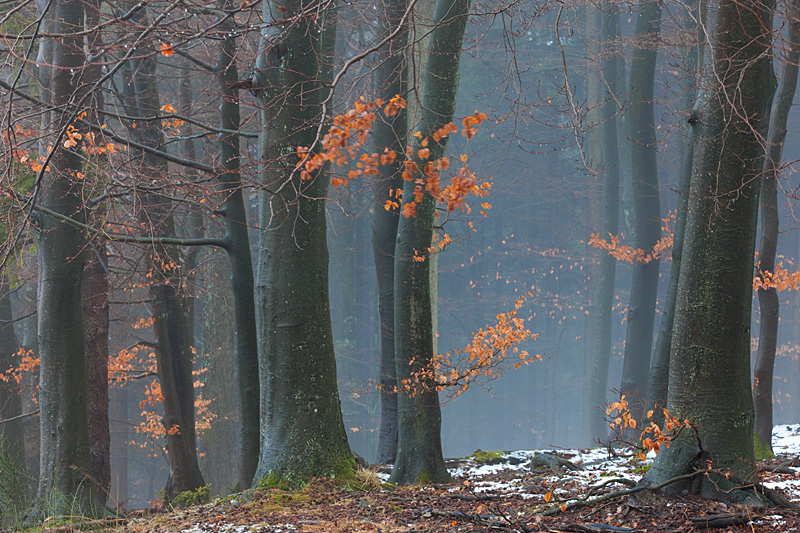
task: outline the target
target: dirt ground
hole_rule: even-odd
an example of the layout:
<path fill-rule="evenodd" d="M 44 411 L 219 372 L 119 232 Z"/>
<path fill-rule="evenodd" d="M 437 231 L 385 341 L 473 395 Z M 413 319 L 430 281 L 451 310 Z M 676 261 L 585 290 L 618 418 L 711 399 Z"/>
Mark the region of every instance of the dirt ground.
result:
<path fill-rule="evenodd" d="M 613 493 L 630 488 L 636 476 L 626 471 L 621 477 L 618 469 L 610 474 L 596 469 L 590 485 L 570 472 L 571 467 L 554 470 L 537 466 L 535 460 L 524 461 L 518 456 L 505 455 L 481 461 L 470 458 L 449 462 L 447 466 L 464 475 L 450 484 L 416 488 L 383 486 L 373 472 L 363 475 L 361 489 L 341 488 L 332 480 L 320 480 L 293 491 L 274 488 L 267 491 L 247 492 L 189 509 L 171 510 L 129 518 L 116 531 L 203 533 L 207 532 L 258 533 L 319 532 L 342 533 L 373 532 L 383 533 L 515 531 L 522 532 L 648 532 L 671 533 L 705 530 L 756 533 L 800 531 L 800 511 L 788 508 L 754 508 L 731 506 L 689 495 L 669 498 L 645 492 L 609 497 Z M 761 464 L 762 468 L 779 466 L 783 473 L 762 472 L 762 481 L 775 483 L 800 481 L 799 471 L 787 465 L 796 464 L 796 458 L 784 456 Z M 587 496 L 594 501 L 574 508 L 564 506 Z M 582 464 L 569 454 L 562 454 L 563 458 L 582 472 Z M 480 468 L 489 463 L 490 471 L 480 475 Z M 799 499 L 790 491 L 786 495 L 791 499 Z M 602 488 L 591 489 L 606 482 Z"/>

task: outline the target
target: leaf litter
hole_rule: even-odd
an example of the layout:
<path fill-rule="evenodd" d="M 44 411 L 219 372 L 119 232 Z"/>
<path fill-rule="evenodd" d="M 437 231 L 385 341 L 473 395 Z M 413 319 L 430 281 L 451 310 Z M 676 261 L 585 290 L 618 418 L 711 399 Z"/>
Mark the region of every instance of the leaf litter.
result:
<path fill-rule="evenodd" d="M 380 491 L 338 487 L 333 480 L 317 480 L 294 492 L 285 490 L 248 491 L 192 508 L 159 512 L 130 520 L 117 531 L 201 533 L 287 533 L 300 532 L 361 533 L 417 533 L 505 531 L 511 532 L 668 533 L 707 531 L 764 533 L 800 531 L 800 511 L 789 508 L 749 508 L 702 499 L 689 493 L 672 498 L 642 493 L 612 497 L 611 493 L 634 486 L 652 462 L 652 454 L 643 462 L 603 448 L 498 452 L 477 452 L 470 457 L 446 461 L 454 483 L 424 487 L 397 487 L 386 484 L 390 468 L 378 465 L 372 473 L 384 482 Z M 777 457 L 759 463 L 760 478 L 762 485 L 780 491 L 793 503 L 800 504 L 800 424 L 775 426 L 772 445 Z M 587 505 L 572 506 L 588 497 L 596 499 Z"/>

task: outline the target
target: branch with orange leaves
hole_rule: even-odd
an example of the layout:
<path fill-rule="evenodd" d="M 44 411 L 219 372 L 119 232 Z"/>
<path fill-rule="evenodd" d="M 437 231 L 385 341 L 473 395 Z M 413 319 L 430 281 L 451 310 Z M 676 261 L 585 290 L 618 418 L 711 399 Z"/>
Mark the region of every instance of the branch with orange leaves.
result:
<path fill-rule="evenodd" d="M 413 395 L 434 386 L 439 393 L 449 388 L 453 398 L 468 390 L 470 384 L 487 382 L 499 378 L 506 365 L 508 356 L 512 354 L 518 357 L 511 366 L 515 369 L 541 359 L 540 355 L 530 356 L 527 351 L 520 349 L 518 345 L 527 340 L 534 340 L 539 336 L 530 331 L 525 325 L 525 320 L 517 316 L 518 312 L 527 298 L 532 297 L 532 293 L 527 293 L 516 300 L 512 311 L 497 314 L 497 324 L 483 328 L 472 334 L 472 341 L 465 348 L 443 354 L 434 354 L 431 366 L 412 374 L 412 378 L 401 381 L 400 388 Z"/>
<path fill-rule="evenodd" d="M 364 177 L 378 175 L 378 166 L 394 163 L 399 154 L 385 147 L 382 154 L 362 152 L 380 107 L 387 117 L 392 117 L 407 107 L 404 99 L 397 95 L 387 103 L 381 99 L 368 102 L 362 97 L 355 102 L 353 109 L 334 118 L 333 124 L 320 142 L 321 150 L 317 153 L 310 153 L 308 147 L 298 147 L 296 168 L 301 169 L 301 179 L 308 182 L 327 163 L 338 166 L 355 163 L 356 168 L 349 171 L 346 178 L 334 177 L 330 180 L 333 186 L 345 186 L 352 180 Z M 448 185 L 441 187 L 441 172 L 449 168 L 450 160 L 447 156 L 434 161 L 430 160 L 429 138 L 422 138 L 421 132 L 416 132 L 415 137 L 420 138 L 420 147 L 415 153 L 411 145 L 406 148 L 402 178 L 406 181 L 415 181 L 414 198 L 403 198 L 401 189 L 391 190 L 384 206 L 385 210 L 402 209 L 403 216 L 410 218 L 415 216 L 417 206 L 426 192 L 434 197 L 438 203 L 444 204 L 448 212 L 459 210 L 468 213 L 472 210 L 465 200 L 470 193 L 479 198 L 486 196 L 492 187 L 489 182 L 478 183 L 476 176 L 469 170 L 466 154 L 460 156 L 461 166 Z M 478 125 L 488 118 L 486 114 L 477 112 L 464 118 L 461 134 L 469 140 L 476 134 Z M 431 137 L 434 142 L 439 142 L 459 129 L 451 121 L 433 133 Z M 484 216 L 491 205 L 485 202 L 481 204 Z M 449 237 L 445 236 L 444 243 L 449 242 Z"/>
<path fill-rule="evenodd" d="M 776 289 L 777 291 L 790 290 L 798 290 L 800 287 L 800 272 L 797 271 L 790 273 L 782 267 L 782 262 L 777 265 L 774 272 L 765 271 L 760 269 L 760 262 L 758 268 L 758 275 L 754 278 L 753 285 L 753 289 L 757 291 L 760 290 Z"/>
<path fill-rule="evenodd" d="M 652 250 L 647 251 L 640 248 L 636 249 L 629 246 L 620 244 L 621 236 L 609 234 L 609 240 L 604 239 L 600 239 L 600 234 L 591 234 L 588 244 L 596 248 L 600 248 L 605 250 L 615 259 L 632 263 L 636 262 L 645 264 L 657 259 L 668 258 L 667 252 L 673 247 L 674 234 L 673 230 L 676 218 L 676 211 L 669 211 L 668 217 L 662 219 L 662 231 L 666 234 L 654 246 Z"/>

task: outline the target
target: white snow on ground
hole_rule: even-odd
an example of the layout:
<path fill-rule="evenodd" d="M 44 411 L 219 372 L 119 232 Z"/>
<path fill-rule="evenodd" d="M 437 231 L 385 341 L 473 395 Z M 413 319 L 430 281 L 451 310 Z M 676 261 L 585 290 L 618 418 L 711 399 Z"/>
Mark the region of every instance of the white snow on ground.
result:
<path fill-rule="evenodd" d="M 516 493 L 526 498 L 543 498 L 544 494 L 527 492 L 525 484 L 521 477 L 509 476 L 509 481 L 483 480 L 487 476 L 504 472 L 521 474 L 531 469 L 530 460 L 538 453 L 551 452 L 567 458 L 582 469 L 576 471 L 562 470 L 545 478 L 546 484 L 555 486 L 552 491 L 556 496 L 568 492 L 556 486 L 569 483 L 577 488 L 581 486 L 588 488 L 614 478 L 639 479 L 640 475 L 633 471 L 653 462 L 652 454 L 645 462 L 633 461 L 628 457 L 614 457 L 603 447 L 587 450 L 571 449 L 518 451 L 503 453 L 498 464 L 483 464 L 471 459 L 464 460 L 458 468 L 451 468 L 450 473 L 460 481 L 468 480 L 474 492 L 490 492 L 496 494 Z M 268 531 L 272 533 L 288 533 L 296 530 L 292 524 L 260 524 L 252 525 L 216 524 L 212 527 L 202 523 L 181 531 L 181 533 L 247 533 L 253 531 Z M 773 449 L 779 459 L 800 456 L 800 424 L 774 426 L 773 432 Z M 763 483 L 767 487 L 783 491 L 791 501 L 800 502 L 800 468 L 791 468 L 795 474 L 770 474 L 770 480 Z M 783 520 L 781 514 L 768 517 L 778 532 Z M 388 480 L 389 474 L 377 474 L 384 481 Z M 623 488 L 618 486 L 611 489 Z"/>
<path fill-rule="evenodd" d="M 558 474 L 545 478 L 548 483 L 572 481 L 577 485 L 588 487 L 601 483 L 612 477 L 637 480 L 642 476 L 633 470 L 651 464 L 653 457 L 652 453 L 645 462 L 633 461 L 628 457 L 615 457 L 609 454 L 607 449 L 598 447 L 588 450 L 571 449 L 549 450 L 517 451 L 503 454 L 503 463 L 490 465 L 468 460 L 459 467 L 450 470 L 451 474 L 456 478 L 469 480 L 475 492 L 512 493 L 520 493 L 526 497 L 535 497 L 536 495 L 526 493 L 520 480 L 513 478 L 506 482 L 490 481 L 481 480 L 486 476 L 500 472 L 525 471 L 530 469 L 530 460 L 536 453 L 554 452 L 568 459 L 584 470 L 574 471 L 563 470 Z M 800 424 L 774 426 L 773 433 L 773 449 L 777 456 L 800 456 Z M 800 502 L 800 468 L 791 468 L 796 473 L 783 475 L 771 474 L 771 478 L 780 480 L 771 480 L 764 483 L 767 487 L 784 491 L 791 501 Z M 521 461 L 517 464 L 511 464 L 508 459 L 517 459 Z M 555 488 L 554 493 L 565 492 Z"/>

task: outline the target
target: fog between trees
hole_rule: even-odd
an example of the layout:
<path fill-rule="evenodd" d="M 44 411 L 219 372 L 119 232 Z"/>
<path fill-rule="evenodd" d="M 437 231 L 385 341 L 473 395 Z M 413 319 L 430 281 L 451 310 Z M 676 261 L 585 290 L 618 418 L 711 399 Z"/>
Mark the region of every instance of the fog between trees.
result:
<path fill-rule="evenodd" d="M 436 387 L 401 400 L 400 483 L 435 481 L 442 473 L 437 455 L 459 458 L 475 451 L 590 446 L 608 437 L 605 406 L 622 389 L 640 415 L 655 396 L 666 403 L 667 366 L 656 364 L 665 312 L 676 322 L 673 353 L 697 368 L 717 357 L 692 350 L 697 342 L 727 357 L 711 369 L 732 369 L 717 392 L 738 397 L 747 429 L 753 424 L 744 344 L 750 341 L 754 366 L 761 322 L 752 285 L 759 259 L 755 256 L 757 199 L 762 177 L 777 171 L 777 259 L 789 273 L 799 270 L 794 167 L 800 148 L 792 99 L 794 5 L 760 5 L 746 16 L 732 14 L 729 0 L 706 4 L 557 4 L 529 2 L 249 2 L 117 2 L 11 1 L 1 9 L 3 131 L 3 286 L 0 366 L 10 378 L 2 394 L 2 419 L 30 415 L 4 425 L 8 453 L 31 478 L 28 500 L 40 502 L 55 490 L 80 497 L 85 511 L 117 503 L 134 508 L 206 483 L 220 495 L 273 475 L 289 478 L 352 471 L 348 447 L 371 463 L 391 457 L 394 427 L 380 424 L 395 396 L 386 372 L 387 342 L 407 361 L 395 370 L 418 370 L 427 356 L 462 349 L 530 292 L 517 314 L 536 337 L 517 345 L 534 359 L 514 368 L 519 353 L 510 353 L 490 379 L 441 390 L 441 444 L 436 441 Z M 398 93 L 408 105 L 390 120 L 378 105 L 375 124 L 347 166 L 328 163 L 305 179 L 302 146 L 319 146 L 337 115 Z M 772 397 L 774 424 L 798 422 L 798 292 L 781 289 Z M 406 161 L 449 160 L 440 170 L 443 187 L 465 162 L 478 183 L 492 184 L 487 197 L 466 196 L 470 211 L 435 203 L 427 191 L 414 218 L 401 215 L 419 183 L 400 178 L 406 146 L 413 146 Z M 395 164 L 380 165 L 376 175 L 349 176 L 361 152 L 383 154 L 386 146 L 398 152 Z M 670 405 L 687 413 L 699 402 L 695 385 L 677 381 L 686 395 L 669 397 Z M 686 256 L 674 253 L 671 236 L 688 212 Z M 695 273 L 668 293 L 675 258 Z M 463 117 L 487 114 L 473 136 L 461 134 Z M 693 324 L 712 329 L 701 343 L 686 318 L 705 305 Z M 452 120 L 457 130 L 440 142 L 432 134 Z M 762 155 L 779 143 L 783 128 L 786 140 L 765 166 Z M 593 238 L 618 243 L 615 253 L 589 243 Z M 427 450 L 409 459 L 403 438 Z M 392 269 L 379 288 L 376 262 Z M 778 89 L 770 133 L 767 112 Z M 432 252 L 418 243 L 433 232 Z M 748 466 L 723 464 L 744 475 Z M 725 316 L 730 331 L 713 321 Z"/>

